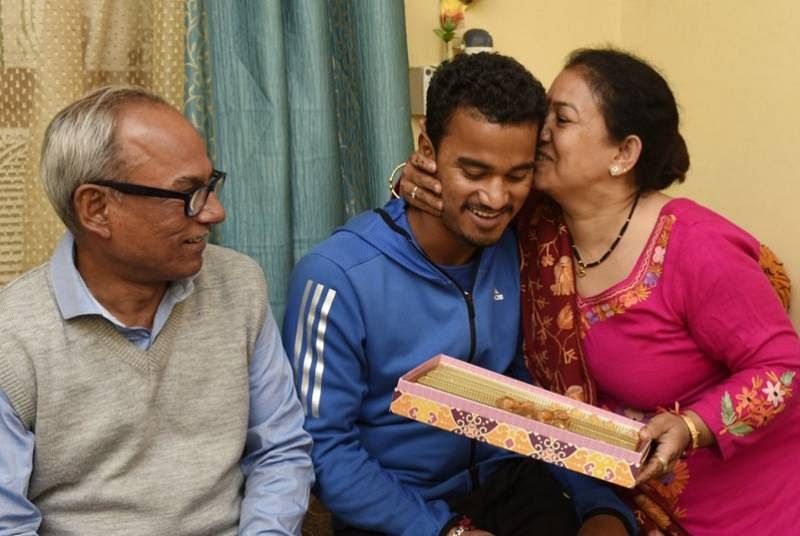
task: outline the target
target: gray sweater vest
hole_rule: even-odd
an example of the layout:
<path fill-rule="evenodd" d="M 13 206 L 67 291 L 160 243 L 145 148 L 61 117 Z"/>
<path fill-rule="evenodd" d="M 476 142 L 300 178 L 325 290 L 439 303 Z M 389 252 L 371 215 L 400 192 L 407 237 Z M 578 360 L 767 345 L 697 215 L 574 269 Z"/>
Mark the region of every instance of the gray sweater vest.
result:
<path fill-rule="evenodd" d="M 177 305 L 155 342 L 147 351 L 138 350 L 101 317 L 81 317 L 65 322 L 56 307 L 46 265 L 33 270 L 0 291 L 0 387 L 36 438 L 33 470 L 28 497 L 43 513 L 40 535 L 236 535 L 243 489 L 243 477 L 239 465 L 245 446 L 249 404 L 248 363 L 266 314 L 266 287 L 261 269 L 250 258 L 223 248 L 209 246 L 192 295 Z"/>

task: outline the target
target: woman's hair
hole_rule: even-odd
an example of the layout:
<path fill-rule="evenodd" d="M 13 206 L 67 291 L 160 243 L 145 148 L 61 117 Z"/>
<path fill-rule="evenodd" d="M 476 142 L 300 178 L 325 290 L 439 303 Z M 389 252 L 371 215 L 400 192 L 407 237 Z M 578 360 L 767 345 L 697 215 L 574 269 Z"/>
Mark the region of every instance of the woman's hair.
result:
<path fill-rule="evenodd" d="M 629 53 L 609 48 L 592 49 L 586 48 L 572 52 L 567 61 L 565 69 L 580 69 L 587 83 L 597 98 L 609 132 L 613 139 L 621 141 L 628 135 L 637 135 L 642 141 L 642 150 L 634 170 L 634 175 L 640 191 L 650 191 L 664 189 L 676 181 L 683 182 L 690 163 L 689 156 L 685 141 L 679 132 L 679 115 L 674 96 L 665 79 L 645 61 Z"/>

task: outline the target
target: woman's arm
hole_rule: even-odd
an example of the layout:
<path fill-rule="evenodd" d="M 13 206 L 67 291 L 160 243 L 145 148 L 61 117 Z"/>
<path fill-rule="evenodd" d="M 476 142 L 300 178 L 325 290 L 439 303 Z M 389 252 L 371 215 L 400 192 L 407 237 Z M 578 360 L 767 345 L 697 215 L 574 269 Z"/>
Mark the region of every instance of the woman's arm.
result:
<path fill-rule="evenodd" d="M 695 342 L 708 358 L 719 362 L 730 373 L 723 381 L 711 386 L 684 406 L 682 414 L 691 419 L 688 423 L 677 415 L 666 413 L 657 416 L 643 429 L 642 437 L 656 440 L 659 444 L 639 480 L 644 480 L 661 472 L 659 457 L 670 465 L 689 446 L 691 439 L 689 422 L 698 430 L 698 447 L 713 447 L 722 458 L 739 455 L 763 440 L 778 440 L 781 429 L 795 426 L 800 417 L 800 407 L 794 393 L 794 379 L 800 368 L 800 341 L 789 319 L 759 265 L 759 245 L 754 239 L 728 222 L 706 217 L 685 230 L 674 260 L 677 277 L 672 278 L 669 291 L 671 305 L 682 318 Z"/>

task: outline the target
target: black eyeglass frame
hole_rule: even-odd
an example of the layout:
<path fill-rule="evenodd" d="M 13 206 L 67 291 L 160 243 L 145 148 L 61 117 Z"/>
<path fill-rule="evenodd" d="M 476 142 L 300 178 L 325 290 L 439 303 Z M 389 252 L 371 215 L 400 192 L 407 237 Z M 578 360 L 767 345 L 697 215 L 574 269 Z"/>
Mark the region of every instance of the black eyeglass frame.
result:
<path fill-rule="evenodd" d="M 224 171 L 214 169 L 207 184 L 199 186 L 187 192 L 179 192 L 170 190 L 111 180 L 98 180 L 88 183 L 101 186 L 105 186 L 126 194 L 152 197 L 180 199 L 184 201 L 184 212 L 187 217 L 193 217 L 200 213 L 205 206 L 209 195 L 224 185 L 227 175 Z M 196 210 L 192 210 L 192 201 L 198 193 L 205 191 L 202 205 Z"/>

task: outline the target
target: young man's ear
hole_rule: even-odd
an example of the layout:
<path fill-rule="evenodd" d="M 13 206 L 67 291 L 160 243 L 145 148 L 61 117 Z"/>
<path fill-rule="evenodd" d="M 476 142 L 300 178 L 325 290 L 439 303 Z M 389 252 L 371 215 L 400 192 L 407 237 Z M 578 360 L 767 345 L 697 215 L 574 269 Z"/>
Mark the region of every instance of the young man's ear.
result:
<path fill-rule="evenodd" d="M 423 118 L 420 122 L 420 133 L 418 139 L 418 149 L 426 158 L 435 159 L 435 151 L 432 143 L 426 132 L 426 124 Z"/>
<path fill-rule="evenodd" d="M 79 225 L 84 232 L 96 235 L 106 239 L 110 237 L 111 233 L 108 220 L 108 193 L 104 188 L 91 184 L 83 184 L 75 190 L 72 201 L 74 213 Z"/>

